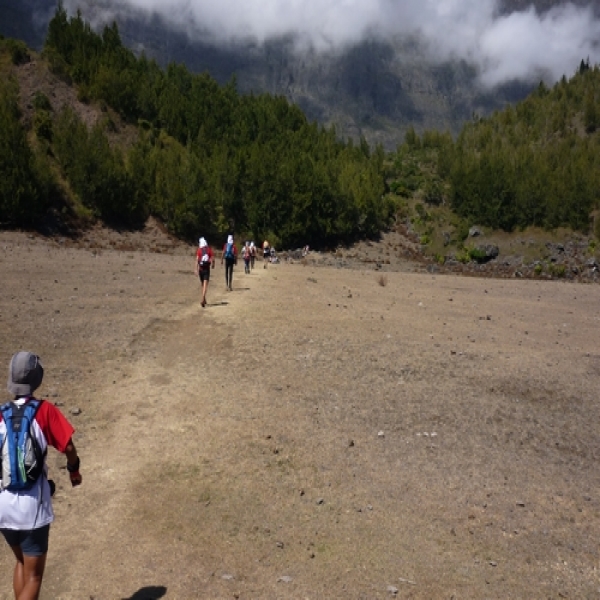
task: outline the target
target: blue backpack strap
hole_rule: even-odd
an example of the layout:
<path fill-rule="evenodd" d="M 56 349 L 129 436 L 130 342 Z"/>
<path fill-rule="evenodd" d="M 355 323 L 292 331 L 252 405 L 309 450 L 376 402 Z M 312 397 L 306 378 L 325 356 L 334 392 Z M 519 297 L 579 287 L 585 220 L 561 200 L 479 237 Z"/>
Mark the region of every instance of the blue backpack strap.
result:
<path fill-rule="evenodd" d="M 23 436 L 20 440 L 20 446 L 22 446 L 23 448 L 25 436 L 29 433 L 31 439 L 32 447 L 35 456 L 37 468 L 39 471 L 36 477 L 36 480 L 45 474 L 44 467 L 44 462 L 46 454 L 46 451 L 42 452 L 38 441 L 32 428 L 33 423 L 35 416 L 43 401 L 33 398 L 31 398 L 25 405 L 25 412 L 22 418 L 26 419 L 27 428 L 23 427 L 23 420 L 20 430 L 20 436 Z"/>
<path fill-rule="evenodd" d="M 26 402 L 23 408 L 23 412 L 20 430 L 19 429 L 18 443 L 19 447 L 23 447 L 27 435 L 29 435 L 33 421 L 39 407 L 40 403 L 37 399 L 31 399 Z"/>
<path fill-rule="evenodd" d="M 6 402 L 0 409 L 2 413 L 2 416 L 5 422 L 6 430 L 6 442 L 8 445 L 8 454 L 10 465 L 11 481 L 18 472 L 17 457 L 17 453 L 15 445 L 15 437 L 13 433 L 13 406 L 12 402 Z"/>

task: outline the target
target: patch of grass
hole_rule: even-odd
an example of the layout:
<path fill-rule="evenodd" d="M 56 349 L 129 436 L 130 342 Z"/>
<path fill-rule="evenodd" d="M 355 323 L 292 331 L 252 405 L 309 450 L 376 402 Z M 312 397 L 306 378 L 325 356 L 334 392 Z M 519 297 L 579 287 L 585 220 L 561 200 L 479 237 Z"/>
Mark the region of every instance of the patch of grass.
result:
<path fill-rule="evenodd" d="M 479 262 L 483 260 L 487 257 L 486 251 L 473 246 L 472 246 L 467 249 L 467 251 L 470 259 L 474 261 Z"/>
<path fill-rule="evenodd" d="M 549 268 L 549 270 L 550 274 L 554 277 L 561 278 L 565 277 L 566 273 L 566 266 L 563 264 L 551 264 Z"/>
<path fill-rule="evenodd" d="M 468 250 L 463 248 L 456 256 L 456 260 L 463 264 L 470 262 L 471 258 L 469 254 Z"/>

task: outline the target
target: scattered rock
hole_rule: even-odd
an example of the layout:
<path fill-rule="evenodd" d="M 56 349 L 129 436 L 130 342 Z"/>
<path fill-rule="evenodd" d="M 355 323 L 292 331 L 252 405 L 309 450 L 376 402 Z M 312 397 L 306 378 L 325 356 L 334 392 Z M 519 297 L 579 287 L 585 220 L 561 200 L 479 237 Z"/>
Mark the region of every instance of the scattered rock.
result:
<path fill-rule="evenodd" d="M 498 246 L 490 244 L 485 245 L 480 245 L 476 247 L 477 251 L 484 255 L 477 259 L 477 262 L 484 263 L 497 258 L 499 254 L 499 250 Z"/>

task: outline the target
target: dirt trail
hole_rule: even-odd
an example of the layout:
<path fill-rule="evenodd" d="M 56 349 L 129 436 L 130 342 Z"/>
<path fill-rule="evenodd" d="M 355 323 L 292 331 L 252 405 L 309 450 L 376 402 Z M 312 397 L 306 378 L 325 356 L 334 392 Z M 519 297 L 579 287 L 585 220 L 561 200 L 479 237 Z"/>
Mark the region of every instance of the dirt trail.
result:
<path fill-rule="evenodd" d="M 561 283 L 468 279 L 404 273 L 378 273 L 280 264 L 245 275 L 240 265 L 234 276 L 234 292 L 225 293 L 222 267 L 213 272 L 207 309 L 201 309 L 190 256 L 63 249 L 46 242 L 6 236 L 1 241 L 0 346 L 5 363 L 19 346 L 40 352 L 48 371 L 41 392 L 69 411 L 81 407 L 82 415 L 72 416 L 82 457 L 83 487 L 68 489 L 62 459 L 53 454 L 49 463 L 59 486 L 43 599 L 75 600 L 233 598 L 386 598 L 439 598 L 592 598 L 600 593 L 597 538 L 600 531 L 598 401 L 599 378 L 597 287 Z M 10 598 L 8 552 L 3 548 L 0 599 Z"/>

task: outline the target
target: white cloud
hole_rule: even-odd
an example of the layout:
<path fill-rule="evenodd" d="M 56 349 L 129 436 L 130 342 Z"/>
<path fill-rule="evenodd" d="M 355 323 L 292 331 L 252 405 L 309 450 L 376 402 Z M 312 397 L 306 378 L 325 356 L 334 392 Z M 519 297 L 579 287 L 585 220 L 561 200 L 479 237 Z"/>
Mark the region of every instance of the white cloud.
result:
<path fill-rule="evenodd" d="M 509 80 L 539 78 L 541 72 L 553 80 L 573 73 L 582 58 L 589 57 L 592 63 L 600 62 L 600 20 L 594 17 L 592 8 L 578 8 L 568 3 L 539 16 L 533 8 L 501 17 L 495 0 L 108 0 L 117 11 L 132 8 L 160 15 L 192 36 L 201 34 L 221 43 L 252 39 L 261 43 L 270 38 L 290 34 L 295 35 L 300 46 L 310 45 L 318 50 L 334 50 L 357 42 L 367 36 L 381 37 L 418 34 L 424 39 L 432 57 L 438 60 L 461 58 L 479 66 L 483 84 L 490 86 Z"/>
<path fill-rule="evenodd" d="M 592 9 L 577 9 L 572 5 L 556 8 L 541 17 L 532 10 L 513 14 L 501 19 L 497 19 L 481 38 L 480 42 L 483 70 L 482 81 L 490 86 L 511 78 L 526 79 L 537 73 L 546 72 L 554 82 L 564 74 L 568 76 L 572 75 L 581 60 L 589 57 L 592 62 L 600 62 L 600 20 L 594 19 Z"/>

